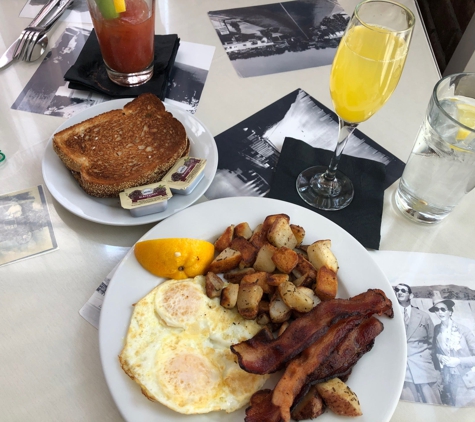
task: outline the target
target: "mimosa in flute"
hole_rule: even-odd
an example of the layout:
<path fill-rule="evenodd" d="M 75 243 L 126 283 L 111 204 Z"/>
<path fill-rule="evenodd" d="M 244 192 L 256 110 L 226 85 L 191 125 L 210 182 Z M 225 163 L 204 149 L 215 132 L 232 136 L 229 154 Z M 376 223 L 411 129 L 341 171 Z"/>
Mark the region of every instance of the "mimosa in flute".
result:
<path fill-rule="evenodd" d="M 414 23 L 414 16 L 411 11 L 395 2 L 383 0 L 369 0 L 361 3 L 357 6 L 340 43 L 333 62 L 330 80 L 330 91 L 335 110 L 339 118 L 340 130 L 336 150 L 328 168 L 320 166 L 312 167 L 303 171 L 297 179 L 297 189 L 301 197 L 308 203 L 317 208 L 327 210 L 338 210 L 348 206 L 353 198 L 353 186 L 350 180 L 337 169 L 340 156 L 349 137 L 358 124 L 366 120 L 379 110 L 389 98 L 397 85 L 404 67 Z"/>

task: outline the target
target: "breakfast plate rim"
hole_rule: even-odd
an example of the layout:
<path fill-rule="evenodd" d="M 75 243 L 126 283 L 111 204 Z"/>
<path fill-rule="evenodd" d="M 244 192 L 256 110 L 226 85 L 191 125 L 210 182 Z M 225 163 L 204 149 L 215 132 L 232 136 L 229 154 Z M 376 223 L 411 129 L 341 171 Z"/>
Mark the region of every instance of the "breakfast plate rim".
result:
<path fill-rule="evenodd" d="M 218 151 L 214 138 L 203 122 L 193 115 L 174 104 L 170 104 L 165 99 L 164 104 L 166 109 L 184 125 L 190 142 L 190 156 L 195 156 L 199 158 L 206 158 L 207 162 L 204 171 L 204 177 L 189 195 L 175 195 L 168 201 L 167 209 L 161 212 L 137 217 L 132 216 L 129 211 L 120 207 L 119 198 L 112 198 L 102 199 L 93 197 L 85 193 L 53 150 L 52 143 L 53 135 L 48 140 L 42 160 L 42 172 L 45 183 L 52 196 L 66 209 L 76 215 L 86 220 L 105 225 L 120 226 L 135 226 L 158 222 L 191 205 L 202 197 L 212 182 L 217 170 L 218 160 Z M 78 113 L 61 124 L 54 133 L 80 122 L 111 110 L 120 109 L 134 98 L 120 98 L 97 104 Z"/>

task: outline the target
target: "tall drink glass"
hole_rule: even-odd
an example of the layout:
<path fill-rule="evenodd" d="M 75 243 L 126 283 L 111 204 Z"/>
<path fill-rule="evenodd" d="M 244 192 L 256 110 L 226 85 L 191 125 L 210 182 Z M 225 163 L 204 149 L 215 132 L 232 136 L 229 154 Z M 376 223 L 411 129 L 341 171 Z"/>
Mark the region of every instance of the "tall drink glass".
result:
<path fill-rule="evenodd" d="M 153 74 L 155 19 L 155 0 L 88 0 L 89 9 L 107 71 L 110 80 L 119 85 L 128 87 L 140 85 L 150 80 Z"/>
<path fill-rule="evenodd" d="M 462 73 L 445 77 L 436 84 L 429 102 L 428 109 L 402 176 L 395 197 L 396 204 L 405 216 L 414 221 L 424 223 L 435 223 L 443 221 L 463 197 L 475 187 L 475 73 Z"/>
<path fill-rule="evenodd" d="M 337 169 L 340 157 L 348 138 L 358 125 L 369 118 L 380 109 L 389 98 L 398 84 L 405 62 L 415 21 L 413 13 L 404 6 L 389 0 L 367 0 L 358 4 L 349 22 L 338 48 L 333 62 L 330 79 L 330 91 L 335 110 L 339 118 L 339 134 L 334 155 L 328 167 L 318 166 L 308 168 L 299 175 L 296 184 L 297 190 L 302 199 L 314 207 L 325 210 L 339 210 L 349 205 L 354 195 L 352 181 Z"/>

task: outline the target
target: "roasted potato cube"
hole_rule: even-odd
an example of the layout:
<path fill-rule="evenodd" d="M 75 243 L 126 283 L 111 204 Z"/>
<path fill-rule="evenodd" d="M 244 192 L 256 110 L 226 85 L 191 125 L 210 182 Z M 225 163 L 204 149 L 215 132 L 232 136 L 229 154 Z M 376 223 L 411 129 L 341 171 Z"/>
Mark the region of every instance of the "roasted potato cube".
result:
<path fill-rule="evenodd" d="M 259 303 L 263 295 L 263 289 L 256 283 L 252 284 L 244 283 L 239 284 L 239 289 L 237 301 L 237 308 L 239 313 L 243 318 L 248 319 L 254 319 L 257 317 L 259 308 Z"/>
<path fill-rule="evenodd" d="M 283 283 L 289 281 L 289 275 L 285 274 L 268 274 L 267 277 L 267 283 L 272 286 L 278 286 Z"/>
<path fill-rule="evenodd" d="M 293 250 L 284 246 L 277 249 L 274 253 L 271 258 L 278 270 L 283 273 L 290 274 L 293 269 L 295 268 L 299 261 L 298 254 Z"/>
<path fill-rule="evenodd" d="M 292 310 L 286 305 L 278 293 L 276 292 L 272 297 L 270 303 L 269 310 L 269 314 L 270 318 L 273 323 L 281 323 L 288 320 L 292 314 Z"/>
<path fill-rule="evenodd" d="M 334 378 L 330 380 L 322 383 L 315 384 L 318 393 L 330 410 L 332 410 L 335 414 L 354 417 L 362 415 L 360 404 L 357 396 L 345 383 L 338 378 Z"/>
<path fill-rule="evenodd" d="M 277 214 L 269 215 L 264 219 L 263 226 L 264 231 L 268 231 L 272 225 L 273 225 L 276 220 L 282 218 L 289 223 L 290 221 L 290 217 L 286 214 L 281 213 L 283 214 Z"/>
<path fill-rule="evenodd" d="M 325 266 L 321 266 L 317 273 L 315 288 L 315 293 L 320 299 L 324 301 L 333 299 L 337 296 L 338 286 L 337 274 L 333 271 Z"/>
<path fill-rule="evenodd" d="M 290 224 L 290 227 L 297 241 L 297 245 L 295 246 L 299 247 L 302 243 L 304 239 L 305 235 L 305 231 L 303 227 L 294 224 Z"/>
<path fill-rule="evenodd" d="M 324 413 L 325 409 L 325 405 L 321 397 L 318 393 L 315 384 L 309 390 L 302 400 L 292 409 L 291 415 L 292 419 L 296 421 L 313 419 L 319 416 Z"/>
<path fill-rule="evenodd" d="M 310 288 L 302 286 L 300 286 L 296 289 L 306 295 L 312 300 L 313 306 L 314 307 L 321 303 L 321 299 L 316 295 L 314 291 Z"/>
<path fill-rule="evenodd" d="M 237 237 L 242 237 L 248 240 L 251 238 L 252 234 L 252 230 L 247 222 L 242 222 L 235 226 L 234 231 L 234 236 Z"/>
<path fill-rule="evenodd" d="M 221 296 L 221 292 L 224 287 L 224 282 L 219 276 L 212 272 L 208 272 L 206 275 L 205 280 L 205 287 L 206 293 L 209 298 L 213 298 Z"/>
<path fill-rule="evenodd" d="M 208 268 L 208 270 L 217 274 L 226 272 L 231 270 L 237 268 L 241 260 L 242 256 L 240 252 L 230 248 L 226 248 L 215 257 Z"/>
<path fill-rule="evenodd" d="M 293 283 L 299 286 L 313 287 L 316 279 L 317 270 L 315 268 L 305 257 L 300 254 L 298 254 L 299 261 L 296 267 L 293 269 L 292 274 L 298 279 Z"/>
<path fill-rule="evenodd" d="M 304 274 L 294 280 L 293 281 L 293 282 L 297 287 L 302 286 L 303 286 L 307 287 L 312 285 L 313 281 L 316 281 L 307 275 L 309 274 L 307 273 Z"/>
<path fill-rule="evenodd" d="M 266 243 L 259 249 L 253 267 L 257 271 L 263 271 L 271 273 L 271 272 L 275 271 L 275 264 L 272 259 L 273 255 L 277 249 L 272 245 L 270 243 Z"/>
<path fill-rule="evenodd" d="M 252 268 L 245 268 L 243 269 L 235 269 L 230 271 L 223 274 L 224 279 L 231 283 L 239 284 L 244 276 L 250 274 L 257 272 Z"/>
<path fill-rule="evenodd" d="M 268 273 L 264 272 L 255 272 L 255 273 L 247 275 L 241 279 L 241 284 L 256 284 L 260 286 L 265 294 L 269 294 L 273 293 L 274 289 L 274 287 L 268 284 L 267 281 Z"/>
<path fill-rule="evenodd" d="M 286 305 L 290 308 L 302 313 L 309 312 L 313 307 L 313 302 L 311 298 L 307 295 L 301 291 L 297 290 L 297 288 L 292 282 L 288 281 L 283 283 L 278 286 L 278 291 L 282 299 Z"/>
<path fill-rule="evenodd" d="M 242 237 L 237 237 L 232 240 L 230 247 L 236 250 L 241 253 L 241 260 L 238 267 L 243 268 L 252 267 L 256 259 L 257 254 L 259 250 L 254 246 L 247 240 Z"/>
<path fill-rule="evenodd" d="M 338 264 L 337 260 L 335 256 L 331 250 L 331 240 L 320 240 L 311 244 L 307 249 L 308 257 L 313 266 L 318 270 L 320 267 L 325 266 L 333 271 L 337 274 L 338 268 Z"/>
<path fill-rule="evenodd" d="M 267 233 L 267 239 L 273 246 L 280 247 L 284 246 L 290 249 L 294 249 L 297 244 L 297 240 L 290 227 L 290 225 L 287 219 L 283 217 L 277 217 L 273 223 L 270 227 Z"/>
<path fill-rule="evenodd" d="M 228 247 L 229 247 L 233 238 L 234 230 L 235 225 L 229 225 L 225 230 L 218 238 L 215 242 L 214 244 L 216 252 L 219 253 Z"/>
<path fill-rule="evenodd" d="M 257 249 L 261 248 L 264 244 L 268 243 L 267 238 L 267 232 L 263 230 L 263 224 L 259 224 L 255 229 L 252 234 L 252 235 L 249 240 Z"/>
<path fill-rule="evenodd" d="M 228 285 L 224 287 L 221 293 L 221 298 L 220 303 L 224 308 L 231 309 L 235 307 L 237 302 L 238 295 L 239 289 L 239 285 L 237 284 L 228 284 Z"/>
<path fill-rule="evenodd" d="M 256 318 L 256 322 L 260 325 L 266 325 L 270 323 L 271 322 L 270 317 L 267 313 L 261 313 L 263 314 L 258 314 L 258 316 Z"/>

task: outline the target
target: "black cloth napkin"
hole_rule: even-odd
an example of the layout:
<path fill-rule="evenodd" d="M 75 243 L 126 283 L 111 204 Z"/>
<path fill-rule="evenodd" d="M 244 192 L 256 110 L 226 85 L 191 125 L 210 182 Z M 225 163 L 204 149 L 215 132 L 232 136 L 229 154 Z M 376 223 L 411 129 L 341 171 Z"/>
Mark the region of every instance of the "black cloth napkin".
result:
<path fill-rule="evenodd" d="M 386 172 L 385 164 L 379 162 L 345 155 L 341 156 L 338 169 L 350 178 L 354 186 L 354 198 L 348 207 L 338 211 L 326 211 L 315 209 L 302 200 L 296 190 L 296 180 L 301 171 L 309 167 L 317 165 L 328 165 L 332 156 L 332 151 L 314 148 L 302 141 L 291 138 L 285 138 L 281 152 L 272 181 L 271 188 L 267 196 L 271 198 L 282 200 L 303 206 L 320 214 L 332 221 L 347 231 L 361 243 L 364 247 L 372 249 L 379 249 L 382 212 Z"/>
<path fill-rule="evenodd" d="M 76 62 L 66 73 L 64 77 L 69 83 L 69 88 L 83 90 L 94 90 L 112 97 L 120 98 L 135 97 L 143 93 L 151 92 L 158 96 L 160 99 L 164 100 L 167 88 L 168 80 L 179 48 L 180 40 L 176 34 L 162 35 L 155 35 L 154 46 L 155 51 L 154 60 L 154 72 L 151 80 L 142 85 L 135 87 L 123 87 L 114 83 L 108 78 L 95 31 L 93 30 L 87 40 Z"/>

